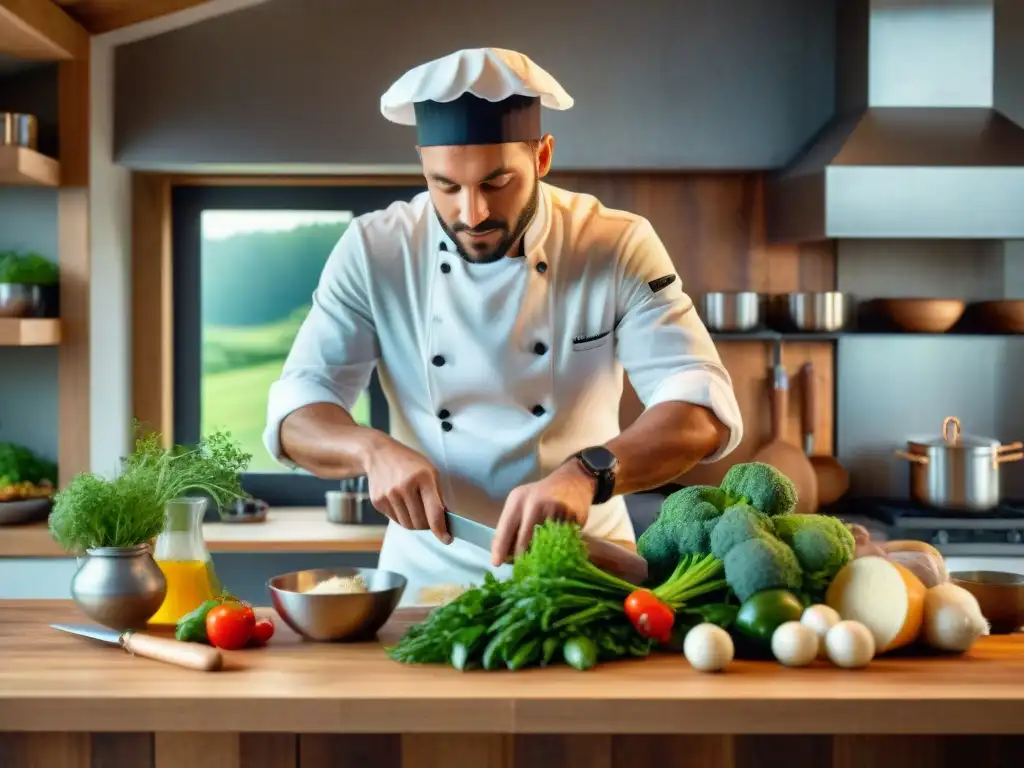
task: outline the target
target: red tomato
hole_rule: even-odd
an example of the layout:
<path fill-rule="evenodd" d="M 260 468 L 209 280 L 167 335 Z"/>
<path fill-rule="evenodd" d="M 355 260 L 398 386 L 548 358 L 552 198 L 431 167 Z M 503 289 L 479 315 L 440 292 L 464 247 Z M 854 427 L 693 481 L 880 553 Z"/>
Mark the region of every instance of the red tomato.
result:
<path fill-rule="evenodd" d="M 251 639 L 254 644 L 261 645 L 267 643 L 274 633 L 275 628 L 271 619 L 267 618 L 256 620 L 253 630 Z"/>
<path fill-rule="evenodd" d="M 250 607 L 241 603 L 225 602 L 210 610 L 206 618 L 206 631 L 211 644 L 219 648 L 227 650 L 234 650 L 242 648 L 250 641 L 255 625 L 255 615 Z"/>
<path fill-rule="evenodd" d="M 623 606 L 627 615 L 636 630 L 643 636 L 664 643 L 669 642 L 674 621 L 674 615 L 671 609 L 657 598 L 651 591 L 643 589 L 633 591 L 627 598 Z"/>

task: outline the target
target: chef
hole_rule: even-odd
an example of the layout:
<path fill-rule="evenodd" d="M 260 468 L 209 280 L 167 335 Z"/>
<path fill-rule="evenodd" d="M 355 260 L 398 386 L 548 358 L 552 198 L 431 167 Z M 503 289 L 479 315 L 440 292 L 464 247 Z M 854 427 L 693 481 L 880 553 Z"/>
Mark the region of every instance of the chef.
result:
<path fill-rule="evenodd" d="M 403 601 L 412 603 L 425 585 L 480 583 L 485 573 L 508 574 L 506 558 L 526 549 L 535 525 L 548 518 L 575 520 L 596 537 L 636 546 L 623 496 L 667 483 L 701 462 L 716 461 L 731 452 L 742 438 L 741 418 L 729 376 L 654 228 L 644 218 L 542 181 L 552 165 L 554 138 L 541 130 L 543 109 L 568 110 L 574 101 L 550 74 L 519 52 L 489 48 L 461 50 L 415 68 L 396 81 L 380 100 L 384 118 L 414 128 L 427 191 L 353 220 L 331 253 L 279 379 L 270 388 L 265 444 L 277 461 L 327 479 L 367 475 L 371 503 L 389 519 L 378 567 L 403 574 L 409 581 Z M 376 367 L 390 410 L 390 434 L 354 424 L 350 412 Z M 450 537 L 444 523 L 445 508 L 497 528 L 491 552 Z M 624 369 L 646 410 L 620 434 L 619 415 Z"/>

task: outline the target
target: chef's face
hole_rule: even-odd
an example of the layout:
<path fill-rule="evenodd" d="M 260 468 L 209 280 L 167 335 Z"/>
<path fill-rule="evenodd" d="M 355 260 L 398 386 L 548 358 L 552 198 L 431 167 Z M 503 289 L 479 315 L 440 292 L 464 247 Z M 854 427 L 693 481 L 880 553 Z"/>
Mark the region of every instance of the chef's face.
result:
<path fill-rule="evenodd" d="M 442 227 L 457 244 L 464 258 L 478 262 L 498 260 L 516 247 L 536 211 L 539 179 L 549 172 L 553 148 L 553 137 L 547 135 L 539 141 L 470 146 L 436 146 L 420 148 L 420 155 L 431 198 Z"/>

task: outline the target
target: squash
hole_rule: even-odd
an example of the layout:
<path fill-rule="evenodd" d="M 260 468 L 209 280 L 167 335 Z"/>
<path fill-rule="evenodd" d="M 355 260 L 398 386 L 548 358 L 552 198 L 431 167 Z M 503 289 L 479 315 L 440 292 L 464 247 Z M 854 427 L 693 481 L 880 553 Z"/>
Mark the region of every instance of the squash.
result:
<path fill-rule="evenodd" d="M 856 621 L 867 627 L 875 639 L 876 653 L 880 654 L 909 645 L 918 638 L 923 625 L 926 588 L 920 579 L 904 566 L 880 556 L 868 556 L 852 560 L 838 572 L 827 592 L 825 603 L 837 611 L 843 621 Z"/>

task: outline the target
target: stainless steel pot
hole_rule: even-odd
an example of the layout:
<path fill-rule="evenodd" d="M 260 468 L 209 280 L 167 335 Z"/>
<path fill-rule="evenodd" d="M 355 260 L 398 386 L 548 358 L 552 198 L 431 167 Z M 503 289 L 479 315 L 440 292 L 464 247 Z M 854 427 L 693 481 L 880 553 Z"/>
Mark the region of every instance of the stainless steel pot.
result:
<path fill-rule="evenodd" d="M 87 555 L 72 579 L 71 588 L 72 598 L 83 612 L 99 624 L 119 631 L 142 628 L 161 606 L 167 591 L 166 577 L 154 560 L 150 545 L 145 544 L 133 547 L 106 547 L 87 550 Z"/>
<path fill-rule="evenodd" d="M 806 332 L 835 332 L 843 329 L 847 324 L 850 313 L 850 302 L 845 294 L 837 291 L 825 291 L 823 292 L 798 292 L 775 295 L 770 301 L 769 314 L 771 323 L 780 330 Z"/>
<path fill-rule="evenodd" d="M 1018 442 L 1005 445 L 994 439 L 961 434 L 960 421 L 955 417 L 948 417 L 943 421 L 941 437 L 908 440 L 907 450 L 896 450 L 895 455 L 910 462 L 910 495 L 913 500 L 930 507 L 982 513 L 996 507 L 1000 501 L 1000 464 L 1024 459 L 1024 443 Z"/>
<path fill-rule="evenodd" d="M 764 296 L 755 292 L 709 292 L 704 295 L 702 319 L 710 332 L 746 332 L 758 330 L 762 326 L 764 317 Z"/>

